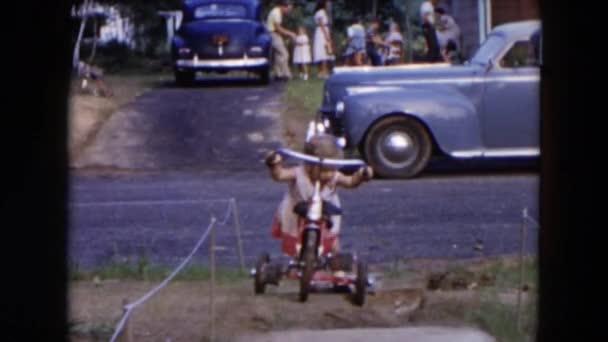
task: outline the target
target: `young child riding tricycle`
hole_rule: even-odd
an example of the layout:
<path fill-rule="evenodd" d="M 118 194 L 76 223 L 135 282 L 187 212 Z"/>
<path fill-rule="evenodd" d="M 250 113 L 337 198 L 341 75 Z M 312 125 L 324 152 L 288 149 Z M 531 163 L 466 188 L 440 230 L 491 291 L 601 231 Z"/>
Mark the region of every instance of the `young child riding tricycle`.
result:
<path fill-rule="evenodd" d="M 300 219 L 293 209 L 296 204 L 312 198 L 315 181 L 320 180 L 320 192 L 322 199 L 339 208 L 340 202 L 337 192 L 337 187 L 353 188 L 357 187 L 363 182 L 370 180 L 374 174 L 370 166 L 361 166 L 353 175 L 345 175 L 335 167 L 319 165 L 304 161 L 299 165 L 291 167 L 283 167 L 281 153 L 275 152 L 267 156 L 266 163 L 270 170 L 271 177 L 276 181 L 288 183 L 288 189 L 279 206 L 272 223 L 272 237 L 282 239 L 282 251 L 291 256 L 295 255 L 295 243 L 297 236 L 298 219 Z M 323 158 L 341 159 L 343 154 L 334 137 L 326 134 L 319 134 L 314 136 L 305 144 L 305 153 L 312 156 Z M 331 228 L 328 235 L 330 251 L 337 252 L 339 247 L 338 235 L 340 231 L 341 221 L 340 215 L 331 215 Z"/>
<path fill-rule="evenodd" d="M 272 221 L 271 234 L 274 238 L 280 239 L 282 252 L 293 258 L 285 271 L 280 265 L 271 264 L 267 252 L 261 255 L 254 271 L 255 277 L 255 290 L 257 294 L 264 292 L 266 283 L 276 285 L 283 276 L 300 280 L 300 300 L 305 301 L 312 286 L 323 283 L 338 286 L 355 286 L 355 303 L 363 305 L 366 289 L 369 284 L 366 264 L 358 260 L 353 254 L 340 252 L 338 236 L 341 228 L 341 213 L 340 202 L 337 192 L 338 187 L 354 188 L 373 177 L 373 170 L 360 160 L 344 160 L 341 149 L 333 136 L 325 134 L 315 134 L 306 144 L 304 153 L 283 149 L 270 153 L 265 160 L 273 180 L 288 183 L 288 188 Z M 299 165 L 288 167 L 283 165 L 283 155 L 300 161 Z M 339 169 L 356 168 L 351 174 L 342 173 Z M 358 263 L 356 273 L 352 274 L 354 262 Z"/>

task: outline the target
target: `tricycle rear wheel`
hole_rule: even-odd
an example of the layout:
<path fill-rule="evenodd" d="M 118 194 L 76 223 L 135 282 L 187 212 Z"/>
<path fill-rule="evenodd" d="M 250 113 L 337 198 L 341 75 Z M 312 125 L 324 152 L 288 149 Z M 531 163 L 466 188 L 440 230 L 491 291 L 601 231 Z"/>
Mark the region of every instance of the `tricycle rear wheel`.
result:
<path fill-rule="evenodd" d="M 256 295 L 265 293 L 266 281 L 266 270 L 269 264 L 270 258 L 268 253 L 264 252 L 259 257 L 256 263 L 255 271 L 256 271 L 254 278 L 254 290 Z"/>
<path fill-rule="evenodd" d="M 359 306 L 363 306 L 365 302 L 367 289 L 368 272 L 367 268 L 367 264 L 363 261 L 359 261 L 357 264 L 357 274 L 355 282 L 355 287 L 354 300 L 355 304 Z"/>

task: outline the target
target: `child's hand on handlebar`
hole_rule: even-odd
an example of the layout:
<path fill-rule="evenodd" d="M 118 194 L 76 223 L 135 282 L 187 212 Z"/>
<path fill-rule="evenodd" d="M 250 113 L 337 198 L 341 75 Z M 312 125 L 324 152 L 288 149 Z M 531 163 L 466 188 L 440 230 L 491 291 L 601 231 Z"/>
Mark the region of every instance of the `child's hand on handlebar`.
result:
<path fill-rule="evenodd" d="M 275 151 L 271 151 L 273 152 L 268 153 L 265 159 L 265 162 L 268 167 L 269 165 L 269 167 L 279 163 L 282 161 L 282 158 L 280 154 Z"/>

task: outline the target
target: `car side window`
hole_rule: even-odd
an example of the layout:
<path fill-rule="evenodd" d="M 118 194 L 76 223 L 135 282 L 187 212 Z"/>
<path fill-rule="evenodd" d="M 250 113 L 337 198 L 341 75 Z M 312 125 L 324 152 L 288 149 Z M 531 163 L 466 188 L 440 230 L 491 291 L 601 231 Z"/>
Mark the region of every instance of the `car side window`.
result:
<path fill-rule="evenodd" d="M 528 40 L 524 41 L 517 41 L 503 57 L 500 62 L 501 67 L 506 68 L 529 67 L 534 66 L 538 66 L 537 50 L 534 45 L 532 41 Z"/>

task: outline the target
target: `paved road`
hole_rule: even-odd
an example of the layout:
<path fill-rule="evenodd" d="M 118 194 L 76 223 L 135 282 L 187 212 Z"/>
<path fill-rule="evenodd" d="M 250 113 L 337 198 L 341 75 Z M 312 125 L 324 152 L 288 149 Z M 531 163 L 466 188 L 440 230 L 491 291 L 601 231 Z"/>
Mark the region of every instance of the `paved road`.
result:
<path fill-rule="evenodd" d="M 228 204 L 208 200 L 236 198 L 247 264 L 251 265 L 261 250 L 277 255 L 278 243 L 269 237 L 269 226 L 272 215 L 284 191 L 283 185 L 271 182 L 260 160 L 264 151 L 280 145 L 281 84 L 266 88 L 239 82 L 235 85 L 219 82 L 209 85 L 183 89 L 168 86 L 145 93 L 134 103 L 115 113 L 102 129 L 93 144 L 74 161 L 75 168 L 72 179 L 70 261 L 86 267 L 99 265 L 114 259 L 146 257 L 156 262 L 174 266 L 187 254 L 208 225 L 210 214 L 223 219 Z M 538 178 L 528 162 L 519 162 L 517 170 L 497 163 L 456 163 L 439 159 L 424 176 L 413 180 L 375 180 L 357 189 L 342 191 L 344 211 L 343 248 L 359 252 L 372 262 L 391 261 L 397 258 L 430 257 L 467 257 L 516 253 L 519 249 L 520 216 L 523 208 L 529 208 L 531 216 L 536 217 Z M 224 264 L 238 264 L 233 226 L 218 227 L 218 244 L 226 248 L 219 252 L 218 261 Z M 536 230 L 531 230 L 526 243 L 530 253 L 536 252 Z M 207 252 L 202 250 L 195 259 L 206 262 Z M 484 244 L 481 251 L 473 249 L 478 239 Z"/>

